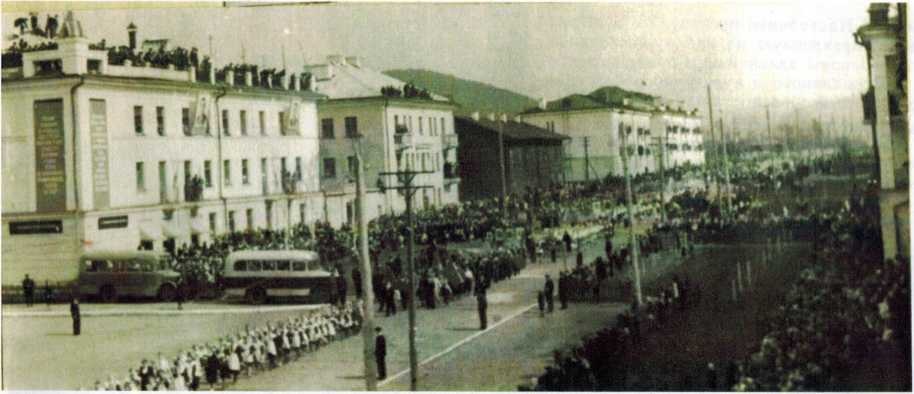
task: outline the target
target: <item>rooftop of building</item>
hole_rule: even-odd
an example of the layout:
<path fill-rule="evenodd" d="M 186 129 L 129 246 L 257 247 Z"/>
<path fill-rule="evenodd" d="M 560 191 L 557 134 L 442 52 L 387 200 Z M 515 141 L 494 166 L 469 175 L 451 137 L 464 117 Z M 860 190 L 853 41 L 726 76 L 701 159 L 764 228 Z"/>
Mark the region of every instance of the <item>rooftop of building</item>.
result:
<path fill-rule="evenodd" d="M 560 134 L 526 123 L 509 118 L 502 120 L 492 117 L 488 118 L 484 117 L 479 117 L 474 114 L 474 116 L 455 116 L 455 127 L 458 131 L 467 126 L 473 127 L 495 133 L 503 132 L 504 138 L 511 141 L 560 141 L 570 139 L 570 137 Z"/>
<path fill-rule="evenodd" d="M 361 58 L 353 56 L 330 55 L 325 63 L 319 64 L 305 65 L 305 71 L 315 76 L 317 90 L 331 99 L 349 99 L 387 97 L 392 98 L 421 99 L 444 102 L 449 102 L 448 98 L 416 87 L 410 83 L 389 76 L 381 72 L 365 66 Z"/>
<path fill-rule="evenodd" d="M 632 90 L 627 90 L 617 86 L 603 86 L 587 94 L 575 93 L 556 100 L 541 103 L 539 107 L 532 108 L 522 112 L 528 114 L 546 112 L 560 112 L 584 110 L 607 109 L 629 110 L 649 113 L 658 112 L 675 113 L 683 115 L 692 115 L 697 114 L 697 108 L 690 111 L 684 109 L 682 103 L 658 96 Z"/>

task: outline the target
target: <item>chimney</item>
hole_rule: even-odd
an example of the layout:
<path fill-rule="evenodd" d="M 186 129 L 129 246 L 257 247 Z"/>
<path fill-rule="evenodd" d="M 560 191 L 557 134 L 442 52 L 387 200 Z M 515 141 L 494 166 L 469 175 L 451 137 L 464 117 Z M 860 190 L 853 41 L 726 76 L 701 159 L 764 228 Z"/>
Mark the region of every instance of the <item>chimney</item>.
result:
<path fill-rule="evenodd" d="M 508 120 L 507 114 L 503 113 L 502 113 L 500 117 L 500 121 L 506 123 Z"/>
<path fill-rule="evenodd" d="M 354 56 L 350 56 L 345 58 L 346 63 L 355 67 L 361 67 L 361 61 L 360 57 Z"/>
<path fill-rule="evenodd" d="M 480 115 L 481 114 L 477 111 L 473 111 L 475 112 L 472 112 L 471 117 L 474 121 L 479 121 Z"/>
<path fill-rule="evenodd" d="M 543 110 L 547 109 L 547 102 L 545 98 L 546 97 L 541 97 L 538 104 L 538 107 Z"/>
<path fill-rule="evenodd" d="M 137 28 L 132 22 L 127 26 L 128 36 L 129 48 L 133 50 L 136 50 L 137 38 Z"/>
<path fill-rule="evenodd" d="M 496 114 L 492 112 L 490 112 L 487 117 L 489 121 L 490 121 L 494 122 L 496 119 Z"/>

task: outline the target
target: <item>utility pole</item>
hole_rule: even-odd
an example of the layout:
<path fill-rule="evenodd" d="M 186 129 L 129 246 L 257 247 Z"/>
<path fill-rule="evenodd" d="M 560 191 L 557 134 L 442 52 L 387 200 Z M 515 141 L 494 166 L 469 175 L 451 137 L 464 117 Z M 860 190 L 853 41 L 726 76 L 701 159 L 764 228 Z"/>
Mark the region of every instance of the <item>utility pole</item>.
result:
<path fill-rule="evenodd" d="M 375 350 L 374 333 L 374 299 L 372 281 L 373 276 L 370 260 L 368 241 L 368 227 L 365 215 L 366 195 L 364 181 L 364 165 L 360 147 L 354 150 L 357 161 L 356 176 L 356 203 L 359 237 L 359 249 L 362 277 L 361 285 L 364 296 L 362 332 L 363 340 L 363 350 L 366 391 L 375 391 L 377 388 L 376 384 L 377 372 L 374 355 Z"/>
<path fill-rule="evenodd" d="M 732 207 L 732 199 L 730 191 L 731 186 L 730 183 L 729 166 L 729 162 L 727 152 L 727 142 L 726 137 L 724 133 L 723 121 L 723 117 L 722 112 L 719 120 L 720 124 L 720 129 L 723 157 L 723 167 L 725 180 L 726 190 L 727 190 L 726 197 L 726 208 L 728 215 Z"/>
<path fill-rule="evenodd" d="M 381 191 L 392 190 L 398 190 L 405 196 L 408 236 L 407 251 L 408 289 L 409 347 L 410 375 L 410 391 L 417 391 L 418 363 L 418 358 L 416 344 L 416 308 L 415 304 L 416 286 L 416 271 L 414 259 L 414 235 L 415 231 L 413 222 L 412 201 L 416 191 L 420 189 L 433 188 L 429 186 L 417 186 L 412 184 L 417 175 L 434 173 L 434 171 L 413 171 L 408 161 L 406 171 L 386 172 L 380 172 L 380 176 L 395 176 L 400 185 L 392 187 L 383 186 Z M 371 282 L 368 280 L 362 282 Z"/>
<path fill-rule="evenodd" d="M 713 144 L 714 138 L 714 123 L 713 112 L 712 97 L 710 85 L 707 85 L 709 115 L 710 136 Z M 717 198 L 720 202 L 720 185 L 719 180 L 715 171 L 714 175 L 717 192 Z M 718 161 L 717 150 L 716 144 L 714 144 L 715 150 L 715 161 Z M 706 172 L 708 164 L 707 166 L 708 161 L 707 156 L 705 162 Z"/>
<path fill-rule="evenodd" d="M 505 164 L 504 141 L 503 132 L 504 134 L 504 127 L 506 120 L 506 115 L 502 115 L 497 123 L 498 123 L 499 145 L 499 163 L 500 169 L 501 191 L 501 212 L 503 217 L 506 217 L 507 207 L 506 167 Z"/>
<path fill-rule="evenodd" d="M 666 146 L 668 142 L 668 135 L 664 134 L 663 136 L 656 136 L 652 138 L 658 142 L 655 144 L 659 146 L 660 158 L 659 163 L 661 179 L 660 193 L 661 209 L 661 222 L 666 224 L 667 218 L 665 203 L 665 190 L 667 185 L 667 181 L 665 176 Z"/>
<path fill-rule="evenodd" d="M 765 108 L 766 112 L 766 120 L 767 132 L 769 143 L 769 147 L 773 147 L 774 142 L 772 137 L 770 119 L 770 109 L 768 104 Z"/>
<path fill-rule="evenodd" d="M 630 176 L 627 163 L 628 159 L 626 130 L 620 122 L 620 133 L 622 137 L 622 147 L 621 151 L 626 190 L 627 213 L 629 220 L 629 225 L 630 245 L 634 275 L 635 297 L 636 312 L 643 302 L 642 297 L 640 270 L 638 256 L 638 252 L 639 248 L 634 226 L 633 206 L 633 199 Z"/>
<path fill-rule="evenodd" d="M 590 163 L 589 162 L 589 138 L 588 136 L 584 136 L 583 138 L 585 158 L 585 181 L 589 182 Z"/>

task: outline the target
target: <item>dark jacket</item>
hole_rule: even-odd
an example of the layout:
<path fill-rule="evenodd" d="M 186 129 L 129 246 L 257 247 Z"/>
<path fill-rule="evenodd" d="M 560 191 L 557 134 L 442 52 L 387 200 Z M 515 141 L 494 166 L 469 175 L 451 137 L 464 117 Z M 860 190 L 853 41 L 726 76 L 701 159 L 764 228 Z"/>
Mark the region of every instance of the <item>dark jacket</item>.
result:
<path fill-rule="evenodd" d="M 386 337 L 382 334 L 377 334 L 375 342 L 375 356 L 380 358 L 381 357 L 386 357 L 387 352 Z"/>
<path fill-rule="evenodd" d="M 551 297 L 554 293 L 554 291 L 555 285 L 552 279 L 550 278 L 551 279 L 547 279 L 544 288 L 544 292 L 547 297 Z"/>
<path fill-rule="evenodd" d="M 72 302 L 71 302 L 70 306 L 70 310 L 72 318 L 77 320 L 80 319 L 80 308 L 78 303 Z"/>

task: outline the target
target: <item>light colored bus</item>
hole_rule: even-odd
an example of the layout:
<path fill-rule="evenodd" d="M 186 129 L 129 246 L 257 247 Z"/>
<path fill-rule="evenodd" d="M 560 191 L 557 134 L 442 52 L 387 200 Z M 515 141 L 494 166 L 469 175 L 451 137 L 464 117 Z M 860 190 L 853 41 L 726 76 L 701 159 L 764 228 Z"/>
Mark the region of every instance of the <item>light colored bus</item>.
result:
<path fill-rule="evenodd" d="M 317 303 L 330 302 L 334 297 L 336 292 L 335 281 L 330 272 L 322 269 L 318 254 L 312 251 L 296 250 L 266 251 L 256 250 L 232 252 L 226 259 L 224 272 L 220 282 L 227 296 L 234 298 L 242 297 L 249 303 L 258 304 L 275 299 L 297 299 Z"/>
<path fill-rule="evenodd" d="M 82 255 L 79 262 L 79 272 L 77 281 L 78 291 L 81 296 L 97 297 L 106 302 L 112 302 L 121 297 L 155 297 L 162 301 L 172 301 L 176 295 L 180 274 L 170 269 L 166 253 L 150 251 L 97 251 Z"/>

